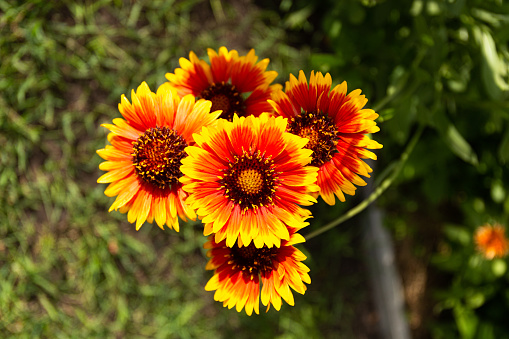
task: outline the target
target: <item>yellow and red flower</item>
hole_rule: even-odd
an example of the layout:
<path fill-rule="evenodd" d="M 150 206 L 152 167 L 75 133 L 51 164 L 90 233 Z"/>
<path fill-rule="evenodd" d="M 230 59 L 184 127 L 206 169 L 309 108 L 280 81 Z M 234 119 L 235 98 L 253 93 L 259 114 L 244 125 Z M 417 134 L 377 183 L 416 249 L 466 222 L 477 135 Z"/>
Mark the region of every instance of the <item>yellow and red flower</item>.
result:
<path fill-rule="evenodd" d="M 204 287 L 206 291 L 215 291 L 214 299 L 230 309 L 235 306 L 239 313 L 245 307 L 245 312 L 250 315 L 254 312 L 259 315 L 260 293 L 262 304 L 267 306 L 267 312 L 272 304 L 279 312 L 282 303 L 281 299 L 285 300 L 289 305 L 294 305 L 294 299 L 291 289 L 303 295 L 307 288 L 304 283 L 310 284 L 309 269 L 301 262 L 307 258 L 302 252 L 292 245 L 305 241 L 301 234 L 295 233 L 295 229 L 290 228 L 290 240 L 283 240 L 280 247 L 269 247 L 256 248 L 253 243 L 245 247 L 240 240 L 232 247 L 227 246 L 225 240 L 217 243 L 212 235 L 203 247 L 209 250 L 206 255 L 210 258 L 206 266 L 206 270 L 215 270 L 213 276 Z"/>
<path fill-rule="evenodd" d="M 212 101 L 212 111 L 222 110 L 221 118 L 231 121 L 235 113 L 239 116 L 259 115 L 264 112 L 272 112 L 272 107 L 267 101 L 271 96 L 272 92 L 281 88 L 278 84 L 270 85 L 277 76 L 277 71 L 266 71 L 270 59 L 264 59 L 258 62 L 258 58 L 253 49 L 246 55 L 239 57 L 238 52 L 234 50 L 228 51 L 226 47 L 221 47 L 218 52 L 212 49 L 208 49 L 210 64 L 203 60 L 198 58 L 194 52 L 190 52 L 189 59 L 179 58 L 181 68 L 175 69 L 174 73 L 167 73 L 166 77 L 171 85 L 176 88 L 180 96 L 191 94 L 196 97 Z"/>
<path fill-rule="evenodd" d="M 282 239 L 289 240 L 289 234 L 287 226 L 301 228 L 308 224 L 305 220 L 311 213 L 298 205 L 310 205 L 316 201 L 308 192 L 318 190 L 315 184 L 318 168 L 307 165 L 311 162 L 311 150 L 303 148 L 308 140 L 286 132 L 287 119 L 264 116 L 234 117 L 233 123 L 220 118 L 215 128 L 204 128 L 200 134 L 195 136 L 196 145 L 187 147 L 188 157 L 182 160 L 181 170 L 185 175 L 179 180 L 184 184 L 183 189 L 189 194 L 187 201 L 205 224 L 204 235 L 215 233 L 215 241 L 219 243 L 226 238 L 226 246 L 232 247 L 239 238 L 247 246 L 253 241 L 256 248 L 279 246 Z"/>
<path fill-rule="evenodd" d="M 503 257 L 508 254 L 509 248 L 509 241 L 505 235 L 505 228 L 499 224 L 491 225 L 487 224 L 477 228 L 474 235 L 474 240 L 476 244 L 478 251 L 482 254 L 488 259 L 493 259 L 497 257 Z"/>
<path fill-rule="evenodd" d="M 186 195 L 179 180 L 182 175 L 180 171 L 181 160 L 186 156 L 185 147 L 194 144 L 193 134 L 199 131 L 202 127 L 214 124 L 220 112 L 210 113 L 211 103 L 204 100 L 197 100 L 191 95 L 181 98 L 177 95 L 176 90 L 167 85 L 160 86 L 156 94 L 152 92 L 144 81 L 131 95 L 132 105 L 123 94 L 118 108 L 124 119 L 120 118 L 113 119 L 113 124 L 100 125 L 109 129 L 108 140 L 111 144 L 96 152 L 106 161 L 100 164 L 99 168 L 107 172 L 98 179 L 98 183 L 109 183 L 104 194 L 110 197 L 118 196 L 109 209 L 127 213 L 128 222 L 135 223 L 137 231 L 146 220 L 151 223 L 155 220 L 158 226 L 163 229 L 165 224 L 179 231 L 178 215 L 184 220 L 197 218 L 195 212 L 184 202 Z"/>
<path fill-rule="evenodd" d="M 364 108 L 367 100 L 360 90 L 354 90 L 347 95 L 347 85 L 345 81 L 331 90 L 332 80 L 328 73 L 324 76 L 319 72 L 311 72 L 309 86 L 304 71 L 300 71 L 298 80 L 294 75 L 290 75 L 290 79 L 286 83 L 285 91 L 274 92 L 271 102 L 278 116 L 282 116 L 289 119 L 287 131 L 309 139 L 307 147 L 313 151 L 313 159 L 310 165 L 319 167 L 317 183 L 320 189 L 319 193 L 327 204 L 335 205 L 335 194 L 340 201 L 345 201 L 344 194 L 355 195 L 356 185 L 367 185 L 359 175 L 367 177 L 372 170 L 362 159 L 376 159 L 376 155 L 367 149 L 381 149 L 381 144 L 369 138 L 367 134 L 378 132 L 379 128 L 374 120 L 379 116 L 373 110 Z"/>

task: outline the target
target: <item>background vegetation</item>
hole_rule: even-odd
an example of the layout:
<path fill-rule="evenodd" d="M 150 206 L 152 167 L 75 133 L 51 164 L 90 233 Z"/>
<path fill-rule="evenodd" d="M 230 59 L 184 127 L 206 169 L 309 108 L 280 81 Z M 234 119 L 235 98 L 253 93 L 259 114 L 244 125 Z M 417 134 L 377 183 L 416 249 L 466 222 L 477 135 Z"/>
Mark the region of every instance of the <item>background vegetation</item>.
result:
<path fill-rule="evenodd" d="M 380 115 L 381 132 L 374 137 L 384 145 L 375 168 L 375 184 L 386 176 L 416 130 L 424 132 L 396 182 L 378 201 L 396 243 L 413 337 L 509 338 L 506 322 L 509 306 L 507 259 L 485 261 L 475 252 L 471 234 L 478 225 L 496 221 L 509 226 L 508 165 L 509 161 L 508 46 L 509 5 L 497 0 L 405 1 L 255 1 L 186 0 L 172 1 L 0 1 L 0 332 L 15 337 L 126 337 L 225 338 L 233 336 L 278 338 L 325 337 L 365 338 L 375 336 L 377 316 L 372 305 L 359 243 L 361 231 L 356 218 L 305 244 L 312 281 L 305 296 L 296 296 L 296 306 L 251 317 L 224 309 L 203 287 L 212 273 L 204 271 L 206 260 L 201 246 L 205 240 L 198 222 L 181 227 L 181 232 L 164 231 L 147 224 L 137 233 L 120 213 L 106 213 L 111 200 L 103 195 L 104 185 L 97 185 L 99 157 L 94 152 L 106 143 L 106 131 L 98 126 L 120 115 L 116 108 L 120 96 L 146 80 L 152 89 L 166 80 L 163 75 L 178 66 L 178 57 L 186 57 L 191 49 L 204 58 L 206 49 L 224 46 L 245 52 L 254 47 L 261 58 L 270 57 L 270 68 L 279 72 L 279 83 L 301 70 L 330 72 L 335 82 L 347 80 L 350 89 L 361 88 Z M 311 231 L 340 215 L 359 201 L 358 195 L 330 209 L 321 203 L 315 207 Z"/>

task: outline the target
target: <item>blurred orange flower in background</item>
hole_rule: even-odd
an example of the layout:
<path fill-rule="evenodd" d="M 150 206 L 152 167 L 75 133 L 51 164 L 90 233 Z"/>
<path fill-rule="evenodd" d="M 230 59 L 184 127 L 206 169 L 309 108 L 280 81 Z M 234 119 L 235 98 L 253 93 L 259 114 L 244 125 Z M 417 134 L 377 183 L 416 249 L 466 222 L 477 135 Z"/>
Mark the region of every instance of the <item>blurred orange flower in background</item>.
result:
<path fill-rule="evenodd" d="M 499 224 L 491 225 L 487 224 L 477 228 L 474 235 L 474 240 L 476 244 L 478 251 L 482 254 L 488 259 L 493 259 L 497 257 L 502 258 L 508 253 L 509 249 L 509 241 L 505 235 L 505 228 Z"/>

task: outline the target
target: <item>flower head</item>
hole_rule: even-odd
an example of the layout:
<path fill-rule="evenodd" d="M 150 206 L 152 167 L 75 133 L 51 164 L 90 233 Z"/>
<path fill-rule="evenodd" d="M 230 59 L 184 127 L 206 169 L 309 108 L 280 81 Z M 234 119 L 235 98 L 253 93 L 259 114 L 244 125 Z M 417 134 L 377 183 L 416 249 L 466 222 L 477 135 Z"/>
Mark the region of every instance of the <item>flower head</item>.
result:
<path fill-rule="evenodd" d="M 204 248 L 209 249 L 207 255 L 210 259 L 206 266 L 206 270 L 215 270 L 213 277 L 209 280 L 205 287 L 206 291 L 215 291 L 214 299 L 230 309 L 235 306 L 237 311 L 241 312 L 244 307 L 247 314 L 251 315 L 253 311 L 259 315 L 260 293 L 262 304 L 267 306 L 267 312 L 271 304 L 279 311 L 282 303 L 281 299 L 285 300 L 289 305 L 294 305 L 294 299 L 290 288 L 303 295 L 307 289 L 305 283 L 310 284 L 309 269 L 301 262 L 306 259 L 304 254 L 292 245 L 305 241 L 302 236 L 291 229 L 290 239 L 282 241 L 281 246 L 269 248 L 265 246 L 259 249 L 252 244 L 244 246 L 240 240 L 232 247 L 228 247 L 224 240 L 218 243 L 214 241 L 214 237 L 210 237 Z"/>
<path fill-rule="evenodd" d="M 174 73 L 167 73 L 166 77 L 172 86 L 176 88 L 180 96 L 189 94 L 212 101 L 212 111 L 222 110 L 221 118 L 231 121 L 234 115 L 243 116 L 253 115 L 258 116 L 264 112 L 272 112 L 272 108 L 267 101 L 270 97 L 272 92 L 281 88 L 278 84 L 270 85 L 277 76 L 277 71 L 266 71 L 270 59 L 264 59 L 258 62 L 258 58 L 253 49 L 246 55 L 239 57 L 238 52 L 234 50 L 228 51 L 226 47 L 221 47 L 218 52 L 212 49 L 208 49 L 210 64 L 203 60 L 198 58 L 194 52 L 190 52 L 189 59 L 179 58 L 181 68 L 175 69 Z"/>
<path fill-rule="evenodd" d="M 103 124 L 109 131 L 108 140 L 111 144 L 96 152 L 106 161 L 100 164 L 99 168 L 107 172 L 98 179 L 98 183 L 109 183 L 104 194 L 110 197 L 118 196 L 110 207 L 110 211 L 119 209 L 123 214 L 127 212 L 128 222 L 135 223 L 137 231 L 146 220 L 151 223 L 155 220 L 160 229 L 166 225 L 179 231 L 178 217 L 196 219 L 195 213 L 184 201 L 186 195 L 179 180 L 182 175 L 180 171 L 181 160 L 186 156 L 185 148 L 195 143 L 192 134 L 215 122 L 220 113 L 210 113 L 211 103 L 204 100 L 195 101 L 194 97 L 190 95 L 181 99 L 173 88 L 166 85 L 160 86 L 156 93 L 152 92 L 144 81 L 131 95 L 132 105 L 123 94 L 118 108 L 124 119 L 120 118 L 113 119 L 113 124 Z"/>
<path fill-rule="evenodd" d="M 279 91 L 273 94 L 273 100 L 269 100 L 278 115 L 289 119 L 287 130 L 292 133 L 310 139 L 306 147 L 313 150 L 313 159 L 311 165 L 319 167 L 317 183 L 320 189 L 320 194 L 325 202 L 331 205 L 335 204 L 335 194 L 340 201 L 345 201 L 344 194 L 354 195 L 356 189 L 355 185 L 367 185 L 359 175 L 367 177 L 372 170 L 362 159 L 376 159 L 376 155 L 367 149 L 382 148 L 381 144 L 369 138 L 366 134 L 378 132 L 379 128 L 374 120 L 379 116 L 373 110 L 364 108 L 367 100 L 360 90 L 355 90 L 347 95 L 347 85 L 345 81 L 331 90 L 332 79 L 328 73 L 324 76 L 319 72 L 311 72 L 309 86 L 304 71 L 300 71 L 298 79 L 291 75 L 289 80 L 286 84 L 285 91 Z"/>
<path fill-rule="evenodd" d="M 477 246 L 477 250 L 481 253 L 488 259 L 493 259 L 496 257 L 503 257 L 508 253 L 509 249 L 509 241 L 505 235 L 505 228 L 498 224 L 492 225 L 487 224 L 477 228 L 474 235 L 474 240 Z"/>
<path fill-rule="evenodd" d="M 315 186 L 317 167 L 306 166 L 311 160 L 311 150 L 303 148 L 307 140 L 295 135 L 285 132 L 287 121 L 281 117 L 276 118 L 263 115 L 259 117 L 234 117 L 233 122 L 219 119 L 215 128 L 203 128 L 201 134 L 195 135 L 196 145 L 187 147 L 188 157 L 182 160 L 181 170 L 185 175 L 179 180 L 184 184 L 183 188 L 189 195 L 187 202 L 195 209 L 205 225 L 205 236 L 214 233 L 217 244 L 226 238 L 226 246 L 232 247 L 239 237 L 246 247 L 253 241 L 256 248 L 280 246 L 281 239 L 290 240 L 287 226 L 301 228 L 308 224 L 305 220 L 311 213 L 298 205 L 309 205 L 317 201 L 308 192 L 319 189 Z"/>

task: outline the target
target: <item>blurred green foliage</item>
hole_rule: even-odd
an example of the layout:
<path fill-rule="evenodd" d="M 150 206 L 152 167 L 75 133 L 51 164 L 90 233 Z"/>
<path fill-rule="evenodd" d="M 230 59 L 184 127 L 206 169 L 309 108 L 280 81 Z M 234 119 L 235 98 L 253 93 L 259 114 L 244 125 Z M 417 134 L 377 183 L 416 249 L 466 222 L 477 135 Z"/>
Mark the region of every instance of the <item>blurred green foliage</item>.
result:
<path fill-rule="evenodd" d="M 427 270 L 428 282 L 437 282 L 433 286 L 435 307 L 424 323 L 414 333 L 417 337 L 453 338 L 506 338 L 509 330 L 503 315 L 509 312 L 507 260 L 485 261 L 476 254 L 471 239 L 474 228 L 488 221 L 497 221 L 509 227 L 509 161 L 509 4 L 499 0 L 402 1 L 322 1 L 314 3 L 302 0 L 285 0 L 280 3 L 279 10 L 284 12 L 289 29 L 306 34 L 312 48 L 310 69 L 330 72 L 336 82 L 347 80 L 350 89 L 361 88 L 370 100 L 369 106 L 379 112 L 381 132 L 373 136 L 384 145 L 377 162 L 378 182 L 393 168 L 394 161 L 419 125 L 426 127 L 424 133 L 395 185 L 378 202 L 387 212 L 387 222 L 398 242 L 414 244 L 411 255 L 432 268 Z M 440 252 L 440 247 L 448 248 L 447 253 Z"/>

